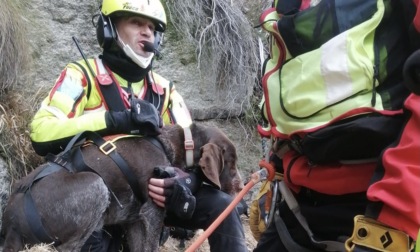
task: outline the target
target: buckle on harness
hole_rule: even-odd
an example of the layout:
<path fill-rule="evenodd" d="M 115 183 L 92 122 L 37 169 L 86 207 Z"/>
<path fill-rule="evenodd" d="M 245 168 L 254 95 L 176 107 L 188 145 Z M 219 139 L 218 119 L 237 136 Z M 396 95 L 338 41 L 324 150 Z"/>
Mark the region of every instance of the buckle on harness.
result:
<path fill-rule="evenodd" d="M 107 141 L 105 143 L 100 146 L 99 147 L 100 150 L 106 155 L 107 155 L 116 149 L 116 145 L 113 142 Z"/>
<path fill-rule="evenodd" d="M 192 140 L 185 140 L 184 142 L 185 150 L 194 150 L 194 141 Z"/>

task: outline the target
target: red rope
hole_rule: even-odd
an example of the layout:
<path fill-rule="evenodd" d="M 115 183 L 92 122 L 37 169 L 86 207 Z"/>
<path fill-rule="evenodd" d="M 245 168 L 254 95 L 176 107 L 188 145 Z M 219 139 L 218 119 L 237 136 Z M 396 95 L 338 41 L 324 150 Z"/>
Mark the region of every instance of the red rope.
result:
<path fill-rule="evenodd" d="M 263 172 L 263 170 L 269 170 L 264 167 L 262 169 L 256 172 L 251 175 L 251 179 L 246 185 L 238 194 L 228 206 L 204 232 L 195 240 L 185 252 L 193 252 L 198 249 L 198 248 L 211 234 L 220 224 L 231 212 L 241 200 L 250 189 L 257 183 L 263 179 L 265 179 L 265 175 L 261 175 Z M 271 175 L 270 172 L 267 173 Z M 272 177 L 274 178 L 274 174 Z"/>

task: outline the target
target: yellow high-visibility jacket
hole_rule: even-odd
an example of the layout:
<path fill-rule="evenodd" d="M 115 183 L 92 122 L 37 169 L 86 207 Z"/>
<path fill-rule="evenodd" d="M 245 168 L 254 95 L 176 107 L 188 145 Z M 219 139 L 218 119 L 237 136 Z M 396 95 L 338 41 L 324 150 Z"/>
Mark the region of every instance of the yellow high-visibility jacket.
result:
<path fill-rule="evenodd" d="M 30 125 L 31 129 L 30 137 L 35 151 L 40 155 L 45 155 L 50 152 L 57 153 L 64 149 L 71 138 L 82 131 L 99 131 L 106 130 L 105 113 L 108 108 L 98 85 L 100 85 L 95 79 L 85 62 L 81 60 L 67 65 L 58 78 L 54 86 L 50 91 L 48 96 L 43 100 Z M 184 127 L 189 126 L 192 120 L 182 97 L 176 90 L 172 83 L 154 72 L 150 71 L 147 78 L 135 83 L 131 83 L 104 67 L 100 59 L 89 59 L 88 62 L 98 79 L 102 77 L 104 69 L 118 86 L 119 92 L 115 94 L 115 99 L 123 99 L 125 107 L 129 108 L 128 95 L 128 89 L 130 85 L 132 94 L 138 98 L 147 100 L 155 105 L 161 113 L 164 125 L 177 123 Z"/>

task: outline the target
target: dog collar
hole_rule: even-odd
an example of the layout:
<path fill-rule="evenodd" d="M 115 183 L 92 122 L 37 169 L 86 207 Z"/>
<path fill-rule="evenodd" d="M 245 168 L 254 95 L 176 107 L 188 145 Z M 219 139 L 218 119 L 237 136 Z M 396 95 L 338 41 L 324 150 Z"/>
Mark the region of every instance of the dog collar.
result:
<path fill-rule="evenodd" d="M 186 166 L 188 167 L 192 167 L 193 165 L 194 144 L 194 142 L 192 138 L 192 134 L 190 129 L 189 127 L 185 127 L 183 128 L 184 132 L 184 146 L 186 154 Z"/>

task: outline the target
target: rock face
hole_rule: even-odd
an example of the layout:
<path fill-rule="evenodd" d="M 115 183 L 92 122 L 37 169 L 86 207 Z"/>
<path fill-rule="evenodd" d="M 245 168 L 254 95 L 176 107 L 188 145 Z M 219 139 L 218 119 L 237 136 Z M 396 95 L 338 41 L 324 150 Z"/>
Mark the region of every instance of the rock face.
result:
<path fill-rule="evenodd" d="M 162 57 L 154 61 L 155 71 L 173 81 L 176 87 L 185 98 L 194 118 L 202 120 L 218 117 L 237 116 L 249 109 L 249 99 L 256 84 L 258 59 L 255 55 L 257 50 L 254 46 L 255 35 L 252 29 L 252 25 L 238 6 L 227 0 L 214 0 L 213 3 L 221 9 L 212 16 L 200 18 L 204 20 L 209 18 L 218 19 L 225 18 L 224 22 L 229 23 L 219 27 L 203 23 L 201 29 L 207 28 L 208 32 L 193 30 L 182 31 L 181 28 L 188 28 L 177 22 L 184 22 L 188 17 L 173 19 L 174 11 L 189 5 L 190 0 L 181 0 L 177 1 L 162 1 L 167 9 L 168 25 L 163 44 L 160 49 Z M 48 1 L 30 0 L 28 4 L 31 14 L 27 20 L 30 30 L 29 43 L 33 50 L 34 68 L 30 73 L 35 89 L 40 88 L 51 87 L 61 71 L 68 62 L 83 59 L 72 38 L 76 37 L 80 42 L 80 46 L 87 57 L 95 57 L 102 51 L 97 44 L 95 28 L 92 22 L 92 17 L 99 12 L 100 1 L 83 1 L 79 2 L 70 0 Z M 226 26 L 221 37 L 211 44 L 203 39 L 216 29 L 221 32 L 223 26 Z M 244 66 L 239 69 L 230 66 L 229 62 L 236 63 L 235 59 L 241 57 L 244 62 L 239 62 Z M 234 52 L 235 46 L 245 45 L 241 54 L 229 55 L 229 51 Z M 244 74 L 231 71 L 242 71 L 248 75 L 245 79 Z M 205 9 L 208 7 L 198 5 L 197 8 Z M 200 41 L 210 45 L 199 45 Z M 194 36 L 188 34 L 193 32 L 198 33 Z M 230 32 L 229 27 L 237 29 Z M 220 65 L 224 69 L 217 69 Z M 224 53 L 219 56 L 220 50 Z M 195 27 L 189 29 L 199 29 Z"/>
<path fill-rule="evenodd" d="M 210 1 L 180 0 L 175 1 L 161 0 L 166 9 L 168 24 L 160 51 L 162 56 L 154 61 L 154 67 L 155 71 L 172 81 L 179 92 L 184 98 L 195 120 L 209 120 L 239 116 L 250 111 L 250 100 L 257 82 L 258 70 L 258 59 L 255 55 L 258 48 L 256 41 L 257 33 L 252 27 L 256 24 L 263 5 L 269 0 L 255 0 L 251 1 L 239 0 L 214 0 Z M 78 38 L 79 44 L 86 57 L 95 57 L 101 52 L 96 39 L 96 32 L 91 18 L 99 12 L 101 0 L 83 1 L 64 0 L 54 1 L 29 0 L 26 6 L 29 14 L 26 21 L 29 28 L 28 44 L 32 46 L 33 67 L 29 74 L 33 93 L 39 90 L 49 90 L 66 64 L 70 62 L 82 59 L 81 55 L 72 37 Z M 205 17 L 197 17 L 192 23 L 202 27 L 182 26 L 190 17 L 178 14 L 192 6 L 199 8 Z M 204 34 L 205 27 L 210 31 L 224 28 L 223 37 L 216 37 L 217 43 L 211 43 L 212 47 L 200 44 L 202 37 L 214 34 L 210 32 Z M 230 62 L 239 62 L 245 70 L 236 68 L 237 72 L 228 72 L 235 68 L 225 65 L 226 69 L 219 69 L 213 65 L 222 65 L 228 57 L 236 57 Z M 221 26 L 209 26 L 206 22 L 212 18 L 222 24 Z M 230 55 L 229 51 L 235 52 L 234 48 L 242 47 L 243 51 L 237 55 Z M 221 72 L 230 82 L 216 84 L 217 81 L 221 82 Z M 212 6 L 199 5 L 200 2 L 214 3 Z M 216 54 L 221 50 L 227 51 L 223 56 Z M 214 7 L 215 11 L 209 14 L 206 10 Z M 236 130 L 240 135 L 244 134 L 244 130 Z M 213 62 L 206 61 L 209 57 Z M 212 76 L 219 75 L 219 79 Z M 225 41 L 231 44 L 224 45 Z M 215 74 L 211 69 L 216 69 Z"/>
<path fill-rule="evenodd" d="M 0 157 L 0 201 L 1 209 L 3 209 L 3 207 L 6 203 L 9 196 L 10 186 L 10 177 L 8 176 L 6 164 Z M 1 211 L 0 214 L 0 228 L 1 226 L 1 222 L 3 214 L 3 211 Z"/>
<path fill-rule="evenodd" d="M 168 25 L 160 51 L 162 56 L 154 61 L 154 67 L 155 71 L 173 81 L 174 85 L 184 98 L 195 120 L 211 120 L 242 115 L 250 110 L 250 100 L 257 82 L 258 58 L 253 58 L 258 48 L 256 43 L 257 31 L 251 27 L 258 23 L 259 14 L 269 0 L 254 0 L 250 1 L 240 0 L 218 0 L 208 1 L 180 0 L 174 1 L 162 0 L 167 13 Z M 76 36 L 86 57 L 96 57 L 101 51 L 96 40 L 96 32 L 92 22 L 92 16 L 99 12 L 100 1 L 80 1 L 66 0 L 52 1 L 30 0 L 27 5 L 30 15 L 26 18 L 30 33 L 28 43 L 32 48 L 34 62 L 29 79 L 34 92 L 41 90 L 48 90 L 54 83 L 60 72 L 68 62 L 83 59 L 72 38 Z M 179 11 L 197 2 L 210 2 L 219 7 L 218 15 L 214 14 L 214 20 L 224 18 L 222 27 L 232 27 L 238 29 L 221 37 L 217 44 L 212 44 L 214 48 L 205 47 L 199 43 L 200 37 L 211 34 L 199 33 L 207 24 L 198 23 L 211 17 L 197 17 L 197 25 L 202 24 L 202 28 L 190 28 L 190 33 L 198 32 L 197 36 L 181 30 L 183 20 L 188 20 L 188 16 L 175 18 L 175 11 Z M 222 49 L 227 50 L 224 41 L 238 45 L 227 45 L 227 49 L 241 46 L 249 48 L 241 52 L 241 55 L 230 55 L 250 61 L 240 63 L 247 67 L 245 73 L 251 75 L 246 78 L 240 78 L 234 75 L 243 73 L 233 73 L 226 71 L 226 75 L 232 80 L 241 80 L 245 82 L 225 83 L 225 86 L 214 84 L 218 79 L 212 78 L 210 70 L 224 60 L 222 56 L 211 64 L 203 59 L 197 59 L 202 48 L 201 54 L 210 58 Z M 231 127 L 232 121 L 223 120 L 216 122 L 221 127 L 228 126 L 234 131 L 229 134 L 237 134 L 237 138 L 246 141 L 237 147 L 241 150 L 243 146 L 251 146 L 255 143 L 248 143 L 252 138 L 242 125 L 234 123 L 239 128 Z M 199 5 L 193 7 L 204 9 L 208 7 Z M 221 27 L 207 27 L 209 31 Z M 253 156 L 250 152 L 244 156 Z M 224 69 L 218 69 L 221 74 Z M 259 141 L 255 144 L 259 147 Z"/>

